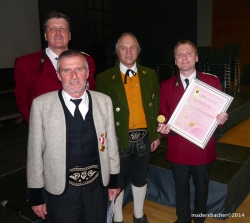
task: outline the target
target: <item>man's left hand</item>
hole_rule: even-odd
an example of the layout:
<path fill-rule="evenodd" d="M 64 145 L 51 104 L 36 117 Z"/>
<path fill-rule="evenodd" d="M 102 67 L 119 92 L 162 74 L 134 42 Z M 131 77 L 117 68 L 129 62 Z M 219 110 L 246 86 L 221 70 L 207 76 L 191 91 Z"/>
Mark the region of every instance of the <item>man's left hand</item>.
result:
<path fill-rule="evenodd" d="M 219 124 L 222 125 L 225 123 L 228 118 L 228 114 L 225 112 L 221 112 L 223 113 L 218 114 L 216 117 Z"/>
<path fill-rule="evenodd" d="M 120 192 L 120 188 L 115 188 L 117 189 L 108 189 L 108 194 L 109 200 L 115 199 L 113 200 L 115 201 Z"/>

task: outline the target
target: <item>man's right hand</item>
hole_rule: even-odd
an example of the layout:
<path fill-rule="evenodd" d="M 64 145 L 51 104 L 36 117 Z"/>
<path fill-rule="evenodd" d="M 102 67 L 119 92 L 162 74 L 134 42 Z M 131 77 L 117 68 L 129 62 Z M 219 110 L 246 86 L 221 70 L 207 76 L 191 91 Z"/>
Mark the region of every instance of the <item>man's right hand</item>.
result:
<path fill-rule="evenodd" d="M 158 125 L 157 132 L 161 133 L 162 134 L 168 134 L 170 131 L 170 125 L 159 123 Z"/>
<path fill-rule="evenodd" d="M 46 204 L 42 204 L 42 205 L 33 206 L 31 207 L 34 212 L 36 215 L 44 220 L 45 220 L 45 215 L 47 215 L 47 211 Z"/>

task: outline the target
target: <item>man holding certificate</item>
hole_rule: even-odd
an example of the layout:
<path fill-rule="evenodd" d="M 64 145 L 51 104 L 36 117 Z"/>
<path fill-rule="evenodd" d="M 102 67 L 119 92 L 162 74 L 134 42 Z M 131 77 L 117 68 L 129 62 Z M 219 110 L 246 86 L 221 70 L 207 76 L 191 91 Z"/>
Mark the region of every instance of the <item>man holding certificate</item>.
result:
<path fill-rule="evenodd" d="M 174 52 L 175 64 L 178 66 L 180 73 L 168 80 L 161 82 L 160 99 L 160 109 L 159 114 L 165 117 L 166 121 L 158 124 L 158 132 L 169 135 L 168 136 L 167 159 L 170 161 L 173 172 L 173 176 L 175 181 L 176 199 L 176 213 L 178 218 L 176 223 L 191 223 L 190 194 L 189 180 L 192 174 L 193 182 L 195 189 L 195 196 L 194 209 L 192 213 L 197 215 L 206 213 L 206 205 L 208 194 L 209 175 L 210 163 L 216 159 L 216 143 L 214 135 L 208 141 L 204 149 L 201 148 L 180 135 L 170 130 L 170 125 L 166 124 L 175 110 L 191 80 L 195 78 L 219 90 L 221 90 L 220 80 L 216 76 L 203 73 L 196 71 L 195 64 L 198 60 L 197 50 L 194 44 L 187 40 L 180 40 L 174 48 Z M 228 114 L 223 112 L 216 116 L 218 122 L 221 126 L 227 120 Z M 194 217 L 193 219 L 195 223 L 200 223 L 205 221 L 205 217 Z"/>

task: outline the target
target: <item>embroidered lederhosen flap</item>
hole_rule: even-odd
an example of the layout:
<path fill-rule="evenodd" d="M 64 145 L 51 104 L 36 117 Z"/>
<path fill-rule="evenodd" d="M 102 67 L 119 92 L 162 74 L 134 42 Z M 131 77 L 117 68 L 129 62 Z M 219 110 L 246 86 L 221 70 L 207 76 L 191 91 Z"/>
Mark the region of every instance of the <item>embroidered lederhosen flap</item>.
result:
<path fill-rule="evenodd" d="M 96 165 L 90 165 L 92 166 L 84 167 L 75 167 L 70 169 L 69 172 L 69 184 L 76 186 L 80 186 L 84 185 L 89 184 L 95 180 L 98 176 L 98 166 Z"/>
<path fill-rule="evenodd" d="M 138 129 L 134 130 L 129 130 L 129 142 L 130 142 L 134 143 L 139 141 L 143 139 L 146 135 L 147 133 L 147 129 Z"/>

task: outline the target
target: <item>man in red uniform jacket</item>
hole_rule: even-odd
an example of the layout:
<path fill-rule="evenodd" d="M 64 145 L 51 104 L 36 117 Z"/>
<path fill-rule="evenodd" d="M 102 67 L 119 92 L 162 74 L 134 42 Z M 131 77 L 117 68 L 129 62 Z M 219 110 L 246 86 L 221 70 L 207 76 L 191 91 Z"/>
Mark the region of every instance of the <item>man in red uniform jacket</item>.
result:
<path fill-rule="evenodd" d="M 40 95 L 51 91 L 58 90 L 62 88 L 61 82 L 58 80 L 56 72 L 57 58 L 62 52 L 68 49 L 68 43 L 71 39 L 71 27 L 69 17 L 62 13 L 56 11 L 52 11 L 46 15 L 44 26 L 44 33 L 45 39 L 49 46 L 44 50 L 26 55 L 16 59 L 14 70 L 14 76 L 16 84 L 15 91 L 16 101 L 20 112 L 25 120 L 29 123 L 29 119 L 31 104 L 34 98 Z M 84 53 L 89 65 L 89 90 L 95 90 L 95 79 L 94 81 L 95 65 L 92 57 Z"/>
<path fill-rule="evenodd" d="M 213 135 L 204 149 L 202 149 L 176 133 L 170 130 L 169 125 L 163 124 L 158 124 L 158 132 L 164 134 L 168 134 L 168 138 L 167 159 L 170 161 L 173 172 L 173 176 L 175 181 L 176 199 L 176 213 L 178 218 L 176 223 L 191 223 L 190 196 L 189 179 L 192 174 L 193 182 L 195 188 L 195 198 L 193 214 L 206 214 L 206 204 L 208 195 L 209 173 L 210 163 L 216 159 L 216 143 L 215 138 Z M 199 72 L 195 70 L 195 64 L 198 60 L 197 50 L 194 44 L 187 40 L 182 40 L 177 43 L 174 49 L 175 64 L 178 66 L 180 73 L 169 79 L 161 83 L 160 96 L 160 109 L 159 114 L 164 115 L 167 120 L 170 118 L 181 98 L 184 93 L 185 89 L 188 85 L 188 81 L 191 81 L 194 77 L 208 84 L 217 89 L 221 90 L 220 80 L 215 76 Z M 219 123 L 222 124 L 227 120 L 228 114 L 223 112 L 216 117 Z M 201 223 L 205 221 L 205 217 L 193 217 L 194 223 Z"/>

